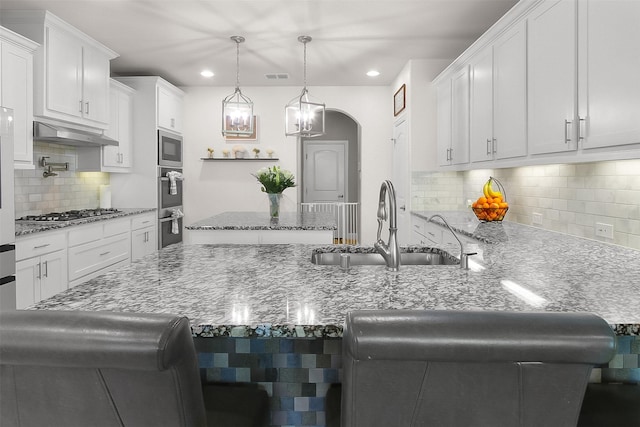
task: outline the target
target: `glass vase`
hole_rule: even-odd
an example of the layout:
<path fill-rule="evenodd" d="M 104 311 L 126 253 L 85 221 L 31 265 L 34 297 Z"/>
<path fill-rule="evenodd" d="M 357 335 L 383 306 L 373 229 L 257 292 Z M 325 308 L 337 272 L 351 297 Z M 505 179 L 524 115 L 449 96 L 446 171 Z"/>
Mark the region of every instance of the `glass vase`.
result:
<path fill-rule="evenodd" d="M 282 193 L 268 193 L 270 212 L 270 217 L 273 218 L 278 218 L 279 216 L 280 208 L 280 204 L 282 196 Z"/>

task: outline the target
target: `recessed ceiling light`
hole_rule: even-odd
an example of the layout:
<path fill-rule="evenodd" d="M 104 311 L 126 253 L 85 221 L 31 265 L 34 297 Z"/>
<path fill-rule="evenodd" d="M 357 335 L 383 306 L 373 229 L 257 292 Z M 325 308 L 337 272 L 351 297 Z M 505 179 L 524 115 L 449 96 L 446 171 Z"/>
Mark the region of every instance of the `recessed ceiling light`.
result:
<path fill-rule="evenodd" d="M 210 78 L 214 76 L 214 73 L 212 71 L 208 70 L 204 70 L 200 72 L 201 76 L 208 78 Z"/>
<path fill-rule="evenodd" d="M 371 70 L 367 72 L 366 75 L 370 77 L 375 77 L 380 75 L 380 72 L 376 70 Z"/>

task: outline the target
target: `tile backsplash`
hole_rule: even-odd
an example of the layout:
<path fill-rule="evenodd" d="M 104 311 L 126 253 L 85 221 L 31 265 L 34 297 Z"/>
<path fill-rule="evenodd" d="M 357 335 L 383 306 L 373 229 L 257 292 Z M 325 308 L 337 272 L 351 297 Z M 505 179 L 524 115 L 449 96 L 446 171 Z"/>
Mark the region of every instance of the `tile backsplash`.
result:
<path fill-rule="evenodd" d="M 76 172 L 76 151 L 74 147 L 44 143 L 34 142 L 34 159 L 35 169 L 15 171 L 15 213 L 17 218 L 27 215 L 34 215 L 52 212 L 76 209 L 95 208 L 99 206 L 99 186 L 103 184 L 109 184 L 110 178 L 109 173 L 89 172 Z M 43 178 L 44 169 L 40 164 L 40 159 L 44 156 L 48 156 L 47 161 L 53 163 L 69 163 L 69 171 L 56 171 L 57 176 Z"/>
<path fill-rule="evenodd" d="M 509 207 L 505 220 L 531 225 L 533 212 L 542 214 L 542 228 L 577 236 L 599 240 L 633 248 L 640 249 L 640 159 L 571 164 L 559 164 L 500 169 L 487 169 L 459 172 L 414 172 L 412 178 L 412 210 L 436 210 L 467 209 L 467 201 L 477 199 L 482 193 L 482 186 L 489 176 L 494 176 L 504 185 Z M 614 230 L 613 240 L 595 236 L 596 223 L 611 224 Z"/>

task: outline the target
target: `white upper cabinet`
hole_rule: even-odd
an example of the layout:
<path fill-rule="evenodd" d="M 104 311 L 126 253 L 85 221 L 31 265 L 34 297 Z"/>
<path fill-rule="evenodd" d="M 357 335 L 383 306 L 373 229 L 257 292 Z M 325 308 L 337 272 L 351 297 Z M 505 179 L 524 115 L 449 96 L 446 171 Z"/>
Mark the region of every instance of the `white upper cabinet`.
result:
<path fill-rule="evenodd" d="M 529 60 L 528 77 L 528 99 L 529 115 L 528 138 L 531 154 L 564 152 L 578 149 L 575 135 L 576 97 L 577 86 L 576 81 L 577 62 L 576 57 L 576 0 L 548 0 L 539 5 L 528 18 L 528 56 Z"/>
<path fill-rule="evenodd" d="M 104 146 L 100 148 L 92 147 L 77 147 L 77 171 L 96 171 L 116 173 L 129 173 L 132 166 L 133 120 L 133 101 L 135 90 L 117 81 L 112 79 L 110 91 L 110 114 L 109 127 L 103 134 L 119 142 L 117 146 Z"/>
<path fill-rule="evenodd" d="M 438 165 L 445 166 L 450 164 L 451 133 L 452 127 L 451 112 L 451 78 L 445 78 L 437 85 L 437 145 Z"/>
<path fill-rule="evenodd" d="M 497 39 L 493 45 L 486 47 L 470 60 L 471 76 L 470 156 L 472 162 L 484 162 L 525 156 L 527 152 L 526 117 L 527 113 L 526 50 L 526 25 L 524 21 L 515 24 Z"/>
<path fill-rule="evenodd" d="M 132 143 L 133 125 L 132 121 L 133 109 L 133 100 L 134 90 L 117 81 L 112 80 L 111 85 L 111 98 L 110 102 L 111 114 L 110 127 L 104 134 L 120 142 L 118 146 L 106 146 L 102 148 L 102 163 L 104 167 L 118 168 L 109 171 L 118 172 L 120 168 L 125 173 L 132 165 Z"/>
<path fill-rule="evenodd" d="M 464 164 L 469 162 L 469 92 L 470 88 L 469 75 L 469 67 L 466 66 L 452 76 L 452 113 L 451 118 L 452 122 L 451 141 L 451 147 L 449 157 L 450 163 L 454 165 L 459 164 Z"/>
<path fill-rule="evenodd" d="M 493 90 L 494 98 L 493 121 L 494 138 L 492 142 L 492 150 L 496 159 L 505 159 L 525 156 L 527 152 L 527 89 L 526 22 L 522 21 L 517 23 L 498 38 L 493 47 Z"/>
<path fill-rule="evenodd" d="M 78 124 L 100 129 L 107 129 L 109 122 L 109 92 L 110 60 L 118 56 L 117 54 L 50 13 L 45 11 L 3 11 L 2 23 L 13 30 L 41 44 L 34 55 L 34 88 L 35 94 L 34 115 Z"/>
<path fill-rule="evenodd" d="M 579 116 L 581 124 L 579 137 L 583 148 L 606 147 L 640 143 L 640 80 L 639 76 L 640 64 L 640 0 L 580 0 L 578 4 L 579 22 Z"/>
<path fill-rule="evenodd" d="M 173 86 L 165 85 L 164 86 L 160 80 L 157 89 L 157 121 L 158 127 L 181 134 L 182 132 L 182 94 L 175 91 Z"/>
<path fill-rule="evenodd" d="M 465 65 L 450 77 L 442 80 L 437 86 L 438 108 L 438 132 L 437 136 L 438 154 L 438 162 L 440 166 L 444 166 L 465 164 L 469 162 L 469 66 Z"/>
<path fill-rule="evenodd" d="M 39 45 L 7 29 L 0 27 L 0 105 L 13 109 L 14 125 L 14 164 L 16 169 L 34 168 L 33 161 L 33 133 L 32 129 L 33 113 L 33 52 Z"/>
<path fill-rule="evenodd" d="M 489 47 L 474 57 L 470 64 L 471 86 L 470 137 L 470 158 L 472 162 L 493 160 L 494 156 L 494 144 L 493 127 L 494 123 L 493 88 L 493 48 Z"/>

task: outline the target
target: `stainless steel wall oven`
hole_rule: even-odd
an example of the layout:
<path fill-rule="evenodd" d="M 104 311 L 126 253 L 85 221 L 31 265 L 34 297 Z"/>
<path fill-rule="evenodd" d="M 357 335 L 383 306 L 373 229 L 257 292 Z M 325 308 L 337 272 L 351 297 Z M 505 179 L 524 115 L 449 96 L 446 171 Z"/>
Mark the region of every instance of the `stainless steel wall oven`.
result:
<path fill-rule="evenodd" d="M 159 219 L 158 228 L 158 247 L 162 248 L 172 244 L 181 242 L 183 226 L 182 222 L 183 208 L 183 197 L 182 168 L 170 167 L 158 167 L 158 215 Z"/>

